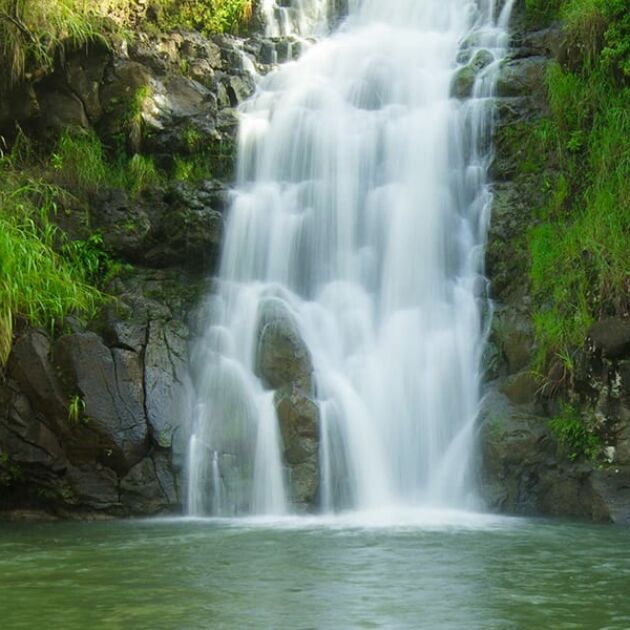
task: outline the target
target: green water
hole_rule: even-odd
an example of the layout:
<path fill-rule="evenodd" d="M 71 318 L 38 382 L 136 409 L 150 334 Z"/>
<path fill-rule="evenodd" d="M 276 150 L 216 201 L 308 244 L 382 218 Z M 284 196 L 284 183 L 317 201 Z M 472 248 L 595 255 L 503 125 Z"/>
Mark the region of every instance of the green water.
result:
<path fill-rule="evenodd" d="M 348 628 L 431 629 L 499 629 L 630 628 L 630 531 L 611 527 L 457 515 L 425 515 L 420 518 L 385 521 L 355 517 L 324 522 L 318 520 L 270 522 L 154 521 L 66 524 L 0 524 L 0 629 L 204 629 L 344 629 Z"/>

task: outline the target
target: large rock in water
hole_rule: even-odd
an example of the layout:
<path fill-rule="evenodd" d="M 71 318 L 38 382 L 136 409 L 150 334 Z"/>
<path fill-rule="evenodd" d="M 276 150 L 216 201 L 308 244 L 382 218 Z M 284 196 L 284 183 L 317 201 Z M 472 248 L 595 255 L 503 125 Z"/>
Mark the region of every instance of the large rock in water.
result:
<path fill-rule="evenodd" d="M 319 462 L 320 418 L 318 406 L 313 399 L 314 391 L 312 359 L 293 316 L 284 302 L 276 298 L 269 298 L 259 307 L 258 344 L 256 360 L 256 372 L 266 386 L 277 390 L 274 398 L 283 444 L 283 458 L 290 471 L 289 477 L 292 502 L 304 510 L 313 505 L 316 499 L 320 479 Z"/>
<path fill-rule="evenodd" d="M 320 423 L 319 409 L 316 403 L 295 386 L 287 386 L 277 391 L 274 400 L 283 442 L 283 449 L 284 461 L 290 469 L 290 482 L 293 502 L 302 509 L 308 509 L 316 500 L 319 484 L 319 457 Z"/>
<path fill-rule="evenodd" d="M 259 308 L 258 325 L 258 344 L 256 366 L 256 373 L 269 388 L 276 389 L 288 385 L 295 385 L 307 393 L 312 393 L 313 388 L 312 379 L 312 363 L 309 351 L 300 334 L 297 323 L 284 302 L 276 298 L 270 298 L 262 303 Z"/>

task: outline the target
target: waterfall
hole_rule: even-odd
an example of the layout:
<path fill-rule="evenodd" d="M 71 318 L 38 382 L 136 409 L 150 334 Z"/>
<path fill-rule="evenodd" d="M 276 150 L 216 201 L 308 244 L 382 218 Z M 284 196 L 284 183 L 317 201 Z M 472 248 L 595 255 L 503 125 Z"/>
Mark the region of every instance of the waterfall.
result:
<path fill-rule="evenodd" d="M 266 25 L 266 36 L 271 37 L 284 37 L 293 35 L 304 36 L 322 33 L 325 28 L 328 18 L 328 9 L 329 0 L 293 0 L 289 2 L 280 0 L 262 0 L 261 7 Z"/>
<path fill-rule="evenodd" d="M 302 57 L 261 80 L 257 94 L 242 107 L 237 178 L 216 290 L 208 299 L 206 336 L 196 349 L 195 374 L 198 403 L 189 456 L 189 511 L 194 514 L 281 514 L 292 509 L 298 468 L 287 454 L 271 385 L 260 376 L 261 322 L 271 303 L 282 316 L 300 356 L 311 363 L 312 375 L 303 378 L 303 399 L 316 402 L 319 422 L 316 502 L 320 510 L 379 509 L 391 506 L 469 507 L 474 499 L 474 435 L 480 395 L 480 364 L 490 311 L 482 266 L 491 199 L 485 176 L 490 162 L 494 84 L 507 44 L 507 24 L 513 0 L 350 0 L 348 16 L 337 31 L 306 50 Z M 286 9 L 266 1 L 272 31 L 280 33 L 322 20 L 328 3 L 304 0 Z M 453 98 L 453 87 L 465 66 L 470 75 L 470 98 Z M 297 409 L 300 423 L 308 413 Z"/>

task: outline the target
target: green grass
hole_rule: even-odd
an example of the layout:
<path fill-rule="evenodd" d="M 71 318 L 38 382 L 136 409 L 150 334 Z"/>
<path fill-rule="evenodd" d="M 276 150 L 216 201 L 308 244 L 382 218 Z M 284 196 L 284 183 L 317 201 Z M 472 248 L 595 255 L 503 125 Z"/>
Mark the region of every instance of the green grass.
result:
<path fill-rule="evenodd" d="M 18 320 L 23 319 L 36 326 L 54 330 L 68 314 L 72 314 L 80 318 L 91 318 L 106 297 L 89 283 L 87 271 L 76 258 L 65 257 L 58 251 L 66 236 L 51 222 L 63 192 L 41 180 L 29 179 L 14 171 L 4 157 L 0 164 L 0 176 L 3 182 L 0 192 L 0 305 L 0 365 L 5 363 L 11 351 L 15 325 Z"/>
<path fill-rule="evenodd" d="M 82 131 L 66 131 L 61 135 L 52 154 L 48 155 L 20 133 L 10 153 L 0 154 L 0 365 L 5 363 L 11 351 L 16 322 L 22 320 L 54 332 L 70 313 L 80 319 L 91 319 L 108 298 L 101 291 L 111 279 L 125 270 L 126 266 L 106 252 L 101 235 L 96 231 L 83 240 L 72 240 L 54 224 L 57 212 L 103 186 L 126 186 L 131 192 L 139 192 L 148 185 L 162 181 L 151 159 L 138 155 L 119 163 L 109 161 L 105 151 L 95 134 Z"/>
<path fill-rule="evenodd" d="M 584 420 L 577 410 L 572 405 L 566 404 L 561 407 L 560 413 L 550 420 L 549 426 L 558 441 L 562 453 L 568 460 L 573 462 L 579 459 L 595 460 L 601 451 L 602 444 L 600 438 L 591 430 L 587 426 Z"/>
<path fill-rule="evenodd" d="M 110 11 L 125 3 L 130 4 L 125 0 L 108 0 L 97 2 L 87 2 L 83 0 L 0 0 L 0 66 L 5 69 L 10 83 L 18 81 L 27 74 L 50 68 L 58 55 L 63 55 L 67 49 L 84 46 L 95 40 L 106 40 L 106 17 Z"/>
<path fill-rule="evenodd" d="M 50 158 L 55 183 L 67 188 L 80 195 L 88 195 L 105 186 L 127 189 L 134 197 L 150 186 L 161 185 L 164 176 L 158 171 L 153 158 L 136 153 L 129 158 L 124 151 L 118 151 L 116 155 L 110 156 L 95 133 L 82 130 L 65 130 L 61 135 Z"/>
<path fill-rule="evenodd" d="M 161 0 L 160 4 L 162 8 L 160 26 L 165 29 L 182 28 L 193 30 L 197 30 L 206 34 L 220 32 L 230 32 L 234 33 L 246 30 L 253 13 L 253 0 Z"/>
<path fill-rule="evenodd" d="M 83 399 L 80 394 L 75 394 L 69 399 L 68 404 L 68 418 L 69 422 L 76 424 L 86 421 L 84 415 L 86 407 L 85 401 Z"/>
<path fill-rule="evenodd" d="M 625 71 L 629 59 L 630 23 L 618 0 L 573 0 L 560 3 L 558 14 L 565 18 L 566 44 L 560 61 L 551 65 L 547 79 L 551 116 L 541 124 L 545 131 L 544 138 L 533 133 L 531 142 L 538 145 L 534 152 L 547 156 L 547 165 L 556 176 L 549 186 L 548 203 L 540 211 L 538 224 L 529 235 L 531 262 L 530 277 L 535 304 L 534 319 L 539 348 L 535 367 L 542 372 L 557 356 L 570 356 L 573 348 L 582 346 L 591 323 L 604 316 L 625 316 L 630 314 L 630 216 L 628 209 L 630 186 L 630 77 Z"/>
<path fill-rule="evenodd" d="M 0 0 L 0 79 L 9 84 L 13 84 L 32 74 L 44 73 L 53 67 L 56 59 L 63 56 L 68 50 L 83 47 L 97 40 L 109 45 L 114 37 L 131 34 L 138 26 L 131 21 L 137 10 L 136 0 Z M 152 6 L 159 12 L 159 27 L 168 30 L 176 28 L 194 29 L 207 33 L 241 31 L 246 28 L 252 14 L 253 0 L 153 0 Z"/>

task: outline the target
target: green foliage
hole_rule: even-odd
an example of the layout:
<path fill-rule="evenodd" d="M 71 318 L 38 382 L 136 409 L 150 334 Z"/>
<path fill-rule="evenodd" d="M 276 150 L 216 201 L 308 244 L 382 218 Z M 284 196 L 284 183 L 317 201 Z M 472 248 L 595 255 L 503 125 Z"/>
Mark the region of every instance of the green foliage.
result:
<path fill-rule="evenodd" d="M 86 280 L 96 287 L 106 287 L 113 278 L 128 270 L 129 266 L 112 257 L 105 249 L 102 236 L 99 232 L 95 232 L 86 239 L 70 241 L 61 247 L 61 255 L 74 266 L 83 270 Z"/>
<path fill-rule="evenodd" d="M 56 173 L 56 179 L 59 184 L 69 187 L 75 190 L 92 192 L 99 188 L 111 175 L 111 171 L 108 167 L 101 142 L 94 132 L 86 132 L 82 130 L 66 130 L 61 134 L 51 158 L 51 164 Z"/>
<path fill-rule="evenodd" d="M 192 183 L 201 181 L 210 177 L 211 173 L 210 167 L 207 158 L 202 155 L 193 157 L 176 157 L 174 161 L 174 169 L 173 176 L 175 180 L 179 181 Z"/>
<path fill-rule="evenodd" d="M 566 404 L 563 405 L 559 414 L 550 420 L 550 429 L 557 439 L 563 454 L 571 461 L 575 461 L 581 458 L 592 460 L 596 459 L 601 449 L 601 442 L 597 435 L 590 431 L 582 418 L 573 406 Z"/>
<path fill-rule="evenodd" d="M 85 409 L 86 407 L 85 402 L 79 394 L 74 394 L 70 399 L 68 403 L 68 418 L 69 422 L 77 424 L 80 422 L 85 421 L 84 416 Z"/>
<path fill-rule="evenodd" d="M 605 46 L 602 52 L 602 62 L 605 68 L 613 73 L 620 81 L 623 77 L 627 81 L 630 77 L 630 10 L 626 0 L 608 0 L 607 7 L 608 28 L 605 33 Z"/>
<path fill-rule="evenodd" d="M 135 154 L 129 161 L 126 170 L 125 183 L 127 187 L 133 195 L 137 195 L 142 191 L 151 186 L 155 186 L 161 183 L 163 178 L 156 168 L 153 158 L 139 154 Z"/>
<path fill-rule="evenodd" d="M 92 317 L 105 297 L 88 282 L 88 272 L 77 261 L 64 257 L 59 251 L 59 246 L 65 242 L 65 236 L 51 220 L 57 209 L 62 192 L 57 188 L 40 180 L 30 179 L 12 169 L 8 160 L 4 157 L 0 164 L 0 206 L 2 210 L 0 214 L 0 364 L 5 363 L 11 350 L 14 326 L 17 319 L 24 318 L 36 326 L 53 329 L 70 313 L 80 317 Z"/>
<path fill-rule="evenodd" d="M 0 488 L 9 488 L 22 478 L 22 472 L 19 466 L 14 462 L 13 462 L 8 454 L 0 452 Z"/>
<path fill-rule="evenodd" d="M 205 33 L 240 32 L 247 28 L 252 15 L 253 7 L 253 0 L 161 0 L 162 12 L 161 26 L 166 29 L 183 28 L 199 31 Z"/>
<path fill-rule="evenodd" d="M 528 23 L 533 26 L 540 26 L 547 25 L 555 19 L 557 19 L 563 0 L 525 0 L 526 15 Z"/>
<path fill-rule="evenodd" d="M 162 179 L 151 157 L 136 154 L 129 158 L 122 152 L 110 160 L 97 134 L 91 131 L 77 130 L 66 130 L 61 134 L 50 160 L 54 173 L 55 182 L 73 190 L 77 194 L 90 194 L 102 186 L 125 188 L 135 196 L 151 185 L 159 185 Z"/>
<path fill-rule="evenodd" d="M 551 116 L 545 123 L 545 138 L 532 134 L 532 142 L 537 143 L 535 153 L 546 156 L 549 167 L 557 172 L 557 177 L 550 182 L 547 205 L 541 210 L 539 224 L 530 232 L 531 281 L 536 310 L 534 318 L 539 347 L 536 367 L 540 370 L 555 356 L 568 354 L 570 347 L 581 346 L 593 321 L 607 315 L 627 316 L 630 306 L 630 215 L 627 204 L 630 196 L 630 89 L 623 68 L 622 51 L 630 39 L 627 29 L 627 14 L 619 11 L 617 0 L 572 0 L 561 4 L 560 12 L 566 18 L 567 47 L 563 54 L 563 63 L 551 64 L 547 78 Z M 623 32 L 623 43 L 614 37 Z"/>
<path fill-rule="evenodd" d="M 101 0 L 94 2 L 83 0 L 0 0 L 0 80 L 10 84 L 18 82 L 27 75 L 50 71 L 57 58 L 64 56 L 68 50 L 83 47 L 94 41 L 100 41 L 108 45 L 114 36 L 129 33 L 136 7 L 136 0 Z M 205 33 L 242 31 L 246 29 L 252 14 L 253 0 L 154 0 L 154 5 L 161 17 L 159 26 L 166 29 L 179 28 L 195 29 Z"/>
<path fill-rule="evenodd" d="M 87 2 L 83 0 L 0 0 L 0 66 L 8 71 L 6 77 L 10 83 L 18 81 L 28 73 L 51 68 L 57 56 L 64 54 L 67 49 L 84 46 L 95 40 L 107 41 L 108 17 L 114 10 L 119 11 L 131 4 L 130 0 L 101 0 L 97 2 Z"/>

